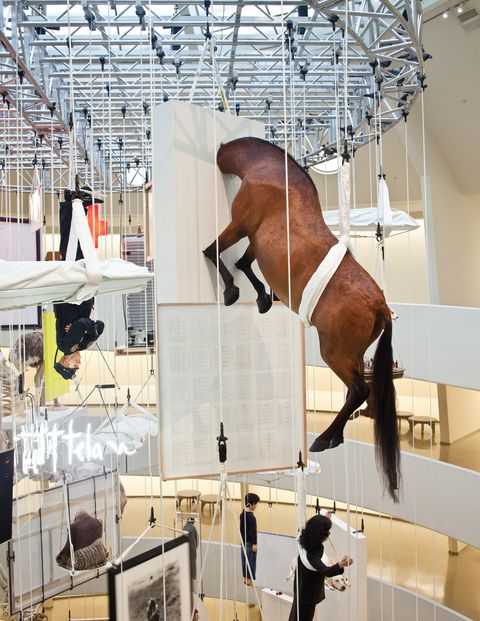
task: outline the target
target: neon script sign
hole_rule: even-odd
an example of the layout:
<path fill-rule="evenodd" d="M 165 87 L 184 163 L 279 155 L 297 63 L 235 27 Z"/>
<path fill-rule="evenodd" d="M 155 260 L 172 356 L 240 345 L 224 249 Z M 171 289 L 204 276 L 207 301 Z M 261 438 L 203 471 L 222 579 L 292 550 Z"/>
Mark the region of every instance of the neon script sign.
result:
<path fill-rule="evenodd" d="M 50 430 L 47 422 L 42 420 L 38 423 L 22 426 L 22 430 L 14 439 L 22 445 L 22 469 L 25 474 L 38 474 L 40 468 L 45 466 L 50 459 L 53 473 L 57 471 L 59 447 L 63 445 L 66 449 L 68 465 L 72 465 L 74 461 L 87 462 L 94 460 L 103 460 L 104 456 L 107 451 L 120 455 L 133 455 L 137 450 L 130 450 L 124 442 L 117 442 L 110 440 L 103 442 L 97 440 L 91 430 L 91 424 L 87 425 L 86 432 L 73 432 L 73 421 L 69 422 L 68 431 L 59 430 L 55 424 Z"/>

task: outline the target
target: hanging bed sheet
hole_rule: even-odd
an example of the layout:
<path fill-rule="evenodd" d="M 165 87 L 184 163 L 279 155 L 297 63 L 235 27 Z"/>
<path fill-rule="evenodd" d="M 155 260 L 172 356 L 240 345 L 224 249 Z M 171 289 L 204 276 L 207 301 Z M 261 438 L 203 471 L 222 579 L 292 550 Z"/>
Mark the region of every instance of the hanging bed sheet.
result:
<path fill-rule="evenodd" d="M 350 230 L 360 235 L 364 232 L 376 232 L 378 225 L 383 228 L 384 222 L 383 211 L 376 208 L 356 208 L 350 210 Z M 391 210 L 391 234 L 394 235 L 403 232 L 411 231 L 420 227 L 419 223 L 405 212 L 400 210 Z M 335 231 L 340 229 L 340 218 L 338 210 L 323 211 L 324 221 L 330 229 Z"/>
<path fill-rule="evenodd" d="M 80 303 L 96 295 L 120 293 L 133 293 L 144 289 L 153 275 L 148 269 L 120 259 L 99 260 L 101 278 L 94 282 L 89 279 L 85 260 L 75 261 L 0 261 L 0 310 L 7 310 L 30 307 L 29 306 L 63 301 L 71 303 Z"/>
<path fill-rule="evenodd" d="M 133 293 L 144 289 L 153 275 L 148 269 L 120 259 L 100 260 L 97 255 L 82 202 L 75 198 L 72 202 L 72 218 L 65 261 L 8 261 L 0 260 L 0 310 L 10 310 L 55 302 L 80 303 L 97 295 L 120 293 Z M 78 243 L 81 247 L 84 259 L 75 261 Z"/>

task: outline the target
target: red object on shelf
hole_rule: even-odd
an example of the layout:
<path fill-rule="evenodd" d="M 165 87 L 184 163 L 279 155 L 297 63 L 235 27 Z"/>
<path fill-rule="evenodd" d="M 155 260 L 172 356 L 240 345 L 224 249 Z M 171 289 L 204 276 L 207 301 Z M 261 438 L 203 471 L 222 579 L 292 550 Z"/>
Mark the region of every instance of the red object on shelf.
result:
<path fill-rule="evenodd" d="M 98 215 L 99 205 L 97 204 L 93 204 L 88 206 L 87 220 L 89 227 L 94 243 L 95 248 L 98 248 L 98 236 L 104 236 L 108 234 L 108 221 L 99 219 Z"/>

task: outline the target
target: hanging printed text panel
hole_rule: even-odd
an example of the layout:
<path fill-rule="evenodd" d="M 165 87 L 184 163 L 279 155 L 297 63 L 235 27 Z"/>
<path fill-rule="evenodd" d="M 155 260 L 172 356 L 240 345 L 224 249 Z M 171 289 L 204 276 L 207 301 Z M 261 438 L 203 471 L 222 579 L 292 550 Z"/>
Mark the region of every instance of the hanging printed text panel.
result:
<path fill-rule="evenodd" d="M 297 316 L 280 304 L 275 304 L 267 314 L 260 315 L 255 304 L 238 304 L 228 308 L 211 304 L 192 306 L 158 306 L 159 403 L 161 422 L 160 447 L 163 478 L 199 476 L 219 473 L 217 439 L 222 419 L 228 442 L 228 471 L 235 472 L 278 469 L 291 466 L 298 460 L 298 451 L 305 449 L 305 423 L 303 330 Z"/>

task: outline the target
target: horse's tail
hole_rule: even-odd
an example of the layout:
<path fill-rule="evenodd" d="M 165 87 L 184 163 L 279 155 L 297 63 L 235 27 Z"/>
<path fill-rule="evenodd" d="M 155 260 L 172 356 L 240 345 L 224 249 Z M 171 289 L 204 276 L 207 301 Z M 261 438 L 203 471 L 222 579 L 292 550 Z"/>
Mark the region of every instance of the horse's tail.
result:
<path fill-rule="evenodd" d="M 374 425 L 377 461 L 382 471 L 385 485 L 394 501 L 398 503 L 398 491 L 400 483 L 400 460 L 399 439 L 396 414 L 396 399 L 393 378 L 392 325 L 392 321 L 389 315 L 385 320 L 384 329 L 378 343 L 373 362 L 373 373 L 371 391 L 372 402 L 374 414 Z"/>

